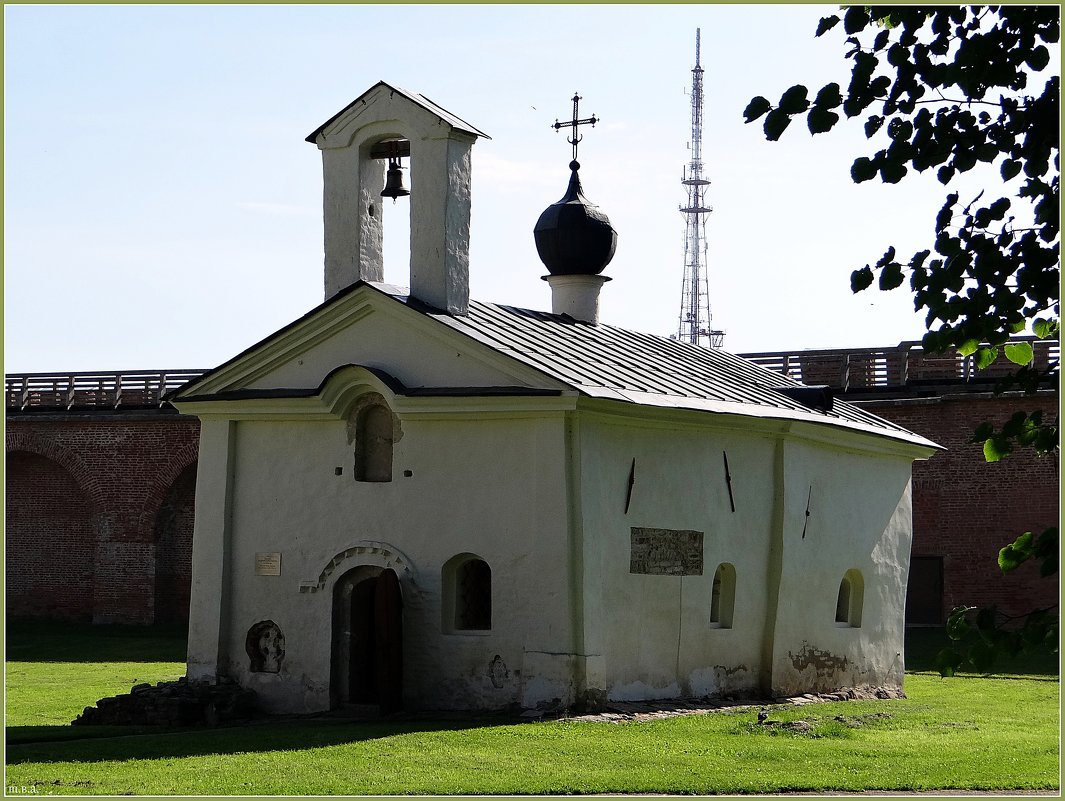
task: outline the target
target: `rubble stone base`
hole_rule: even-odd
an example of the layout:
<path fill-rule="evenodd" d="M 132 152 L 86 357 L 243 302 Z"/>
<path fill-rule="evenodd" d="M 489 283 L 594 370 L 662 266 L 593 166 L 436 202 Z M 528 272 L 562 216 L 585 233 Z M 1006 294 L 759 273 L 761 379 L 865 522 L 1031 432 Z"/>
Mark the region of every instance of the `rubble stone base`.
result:
<path fill-rule="evenodd" d="M 221 679 L 216 683 L 202 682 L 189 682 L 185 676 L 173 682 L 162 682 L 156 685 L 140 684 L 133 687 L 129 693 L 101 699 L 92 707 L 86 707 L 71 725 L 142 725 L 168 727 L 191 726 L 212 726 L 250 719 L 255 714 L 255 692 L 242 688 L 233 681 Z"/>

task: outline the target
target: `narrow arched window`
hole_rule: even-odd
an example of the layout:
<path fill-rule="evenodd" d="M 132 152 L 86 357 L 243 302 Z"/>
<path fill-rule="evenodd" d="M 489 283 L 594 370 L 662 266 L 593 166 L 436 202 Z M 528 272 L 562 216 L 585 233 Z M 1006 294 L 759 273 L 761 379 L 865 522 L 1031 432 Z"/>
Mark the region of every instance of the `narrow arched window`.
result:
<path fill-rule="evenodd" d="M 391 411 L 383 404 L 371 404 L 359 412 L 356 425 L 355 480 L 369 482 L 389 482 L 392 478 L 393 444 L 393 424 Z"/>
<path fill-rule="evenodd" d="M 487 563 L 478 559 L 471 559 L 460 566 L 456 579 L 456 612 L 455 627 L 459 630 L 491 630 L 492 595 L 491 588 L 491 569 Z"/>
<path fill-rule="evenodd" d="M 849 569 L 841 580 L 837 596 L 835 616 L 835 621 L 838 626 L 847 627 L 860 627 L 862 620 L 862 611 L 864 600 L 864 582 L 860 571 L 856 569 Z"/>
<path fill-rule="evenodd" d="M 710 623 L 712 627 L 721 628 L 732 628 L 733 623 L 736 581 L 736 572 L 734 566 L 729 563 L 721 563 L 715 570 L 711 591 Z"/>
<path fill-rule="evenodd" d="M 483 632 L 492 629 L 492 571 L 487 562 L 472 554 L 461 554 L 448 561 L 443 567 L 443 622 L 445 631 L 458 632 Z"/>

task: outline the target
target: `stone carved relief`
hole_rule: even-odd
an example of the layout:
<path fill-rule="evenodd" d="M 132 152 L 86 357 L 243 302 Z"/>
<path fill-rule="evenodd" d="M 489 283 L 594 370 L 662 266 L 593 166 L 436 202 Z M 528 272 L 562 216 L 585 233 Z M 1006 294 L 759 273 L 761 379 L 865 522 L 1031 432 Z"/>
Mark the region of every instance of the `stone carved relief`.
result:
<path fill-rule="evenodd" d="M 505 682 L 509 676 L 509 672 L 501 656 L 497 654 L 489 664 L 487 674 L 495 688 L 502 688 Z"/>
<path fill-rule="evenodd" d="M 703 531 L 631 527 L 630 532 L 630 574 L 661 575 L 676 576 L 703 575 Z"/>
<path fill-rule="evenodd" d="M 272 620 L 265 620 L 255 624 L 249 629 L 246 640 L 246 650 L 250 659 L 250 671 L 254 673 L 279 673 L 285 654 L 285 640 L 281 629 Z"/>

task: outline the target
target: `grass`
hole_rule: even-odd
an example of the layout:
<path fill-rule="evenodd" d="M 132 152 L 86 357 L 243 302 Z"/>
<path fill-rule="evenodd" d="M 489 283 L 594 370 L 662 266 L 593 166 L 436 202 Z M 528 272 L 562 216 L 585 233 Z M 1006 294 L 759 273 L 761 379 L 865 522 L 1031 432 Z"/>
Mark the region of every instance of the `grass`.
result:
<path fill-rule="evenodd" d="M 47 732 L 47 727 L 66 726 L 85 708 L 100 698 L 126 692 L 135 684 L 172 680 L 185 674 L 185 631 L 178 627 L 91 626 L 65 623 L 15 621 L 6 624 L 6 723 L 9 743 L 15 740 L 35 735 L 31 728 Z M 66 729 L 66 736 L 77 736 L 78 729 Z"/>
<path fill-rule="evenodd" d="M 116 729 L 100 727 L 68 739 L 78 728 L 33 726 L 46 712 L 48 692 L 27 687 L 56 681 L 53 672 L 73 665 L 37 658 L 55 636 L 37 635 L 40 647 L 11 648 L 8 669 L 7 784 L 40 793 L 83 794 L 238 794 L 245 795 L 610 793 L 756 793 L 786 791 L 1055 790 L 1058 786 L 1059 687 L 1056 660 L 1008 666 L 1021 672 L 991 678 L 971 676 L 943 679 L 928 672 L 936 633 L 913 632 L 906 700 L 833 703 L 771 709 L 772 726 L 758 726 L 752 710 L 621 724 L 558 721 L 502 725 L 496 720 L 352 723 L 329 721 L 271 722 L 236 728 L 111 736 Z M 77 709 L 89 703 L 109 667 L 120 690 L 147 665 L 166 673 L 181 662 L 145 660 L 152 637 L 112 632 L 116 652 L 97 647 L 89 653 L 127 654 L 130 661 L 72 663 L 88 670 Z M 170 651 L 161 647 L 160 657 L 179 651 L 179 639 Z M 30 699 L 37 710 L 29 714 L 21 699 Z M 56 698 L 56 711 L 73 700 Z"/>

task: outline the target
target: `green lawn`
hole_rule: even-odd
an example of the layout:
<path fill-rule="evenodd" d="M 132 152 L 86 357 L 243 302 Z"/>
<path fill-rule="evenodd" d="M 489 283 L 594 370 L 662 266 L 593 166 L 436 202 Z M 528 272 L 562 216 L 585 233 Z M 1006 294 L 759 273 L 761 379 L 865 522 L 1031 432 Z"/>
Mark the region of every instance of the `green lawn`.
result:
<path fill-rule="evenodd" d="M 798 733 L 756 725 L 753 711 L 680 717 L 645 723 L 608 724 L 561 721 L 500 725 L 498 720 L 416 723 L 271 722 L 238 728 L 162 733 L 55 725 L 72 706 L 79 712 L 102 685 L 127 691 L 130 680 L 154 681 L 180 674 L 180 639 L 156 652 L 164 661 L 145 659 L 153 637 L 128 635 L 122 649 L 123 632 L 110 631 L 116 651 L 96 647 L 109 661 L 73 663 L 38 659 L 42 648 L 17 649 L 9 629 L 7 785 L 63 794 L 297 794 L 742 793 L 796 790 L 819 791 L 977 789 L 1055 790 L 1058 786 L 1059 742 L 1057 661 L 1008 666 L 1044 672 L 944 679 L 924 671 L 907 675 L 907 700 L 834 703 L 772 709 L 771 721 L 806 720 L 810 731 Z M 914 633 L 911 665 L 924 670 L 938 633 Z M 27 637 L 45 642 L 55 633 Z M 122 652 L 130 661 L 114 660 Z"/>

